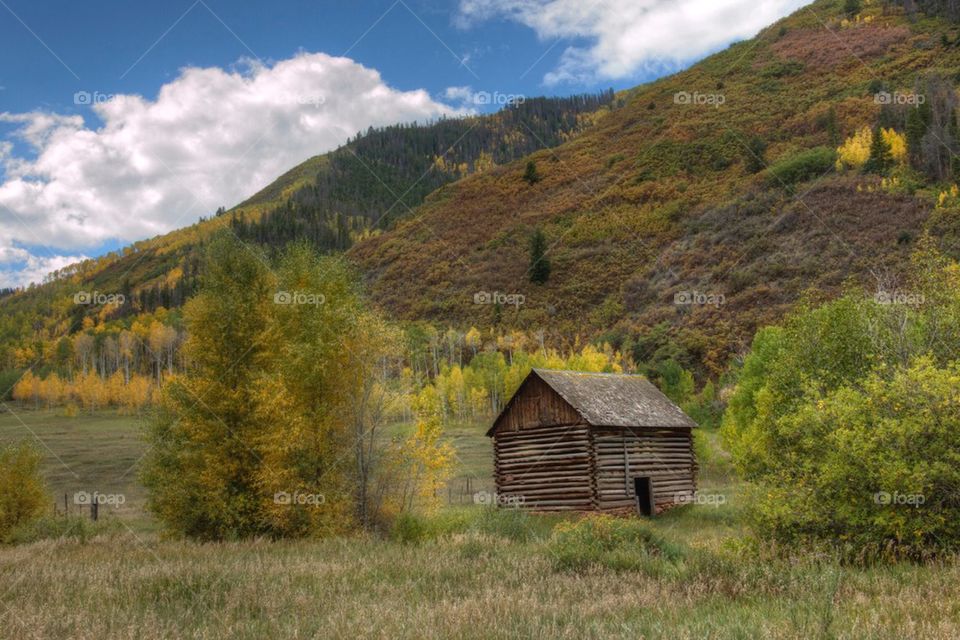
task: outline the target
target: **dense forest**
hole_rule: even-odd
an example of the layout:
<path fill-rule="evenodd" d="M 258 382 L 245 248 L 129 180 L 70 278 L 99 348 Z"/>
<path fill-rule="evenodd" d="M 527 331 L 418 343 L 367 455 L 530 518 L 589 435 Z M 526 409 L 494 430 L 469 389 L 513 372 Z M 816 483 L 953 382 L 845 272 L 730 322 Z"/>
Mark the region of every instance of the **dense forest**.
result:
<path fill-rule="evenodd" d="M 440 187 L 465 176 L 508 163 L 541 149 L 553 147 L 568 140 L 589 122 L 587 116 L 614 102 L 614 92 L 610 90 L 594 95 L 579 95 L 563 98 L 538 98 L 513 102 L 496 115 L 457 119 L 445 119 L 429 125 L 403 124 L 367 131 L 328 156 L 326 166 L 316 174 L 311 184 L 301 187 L 279 205 L 253 220 L 248 219 L 241 213 L 231 215 L 231 226 L 241 239 L 280 249 L 292 240 L 306 240 L 325 252 L 350 248 L 356 238 L 373 229 L 387 229 L 422 203 L 426 197 Z"/>

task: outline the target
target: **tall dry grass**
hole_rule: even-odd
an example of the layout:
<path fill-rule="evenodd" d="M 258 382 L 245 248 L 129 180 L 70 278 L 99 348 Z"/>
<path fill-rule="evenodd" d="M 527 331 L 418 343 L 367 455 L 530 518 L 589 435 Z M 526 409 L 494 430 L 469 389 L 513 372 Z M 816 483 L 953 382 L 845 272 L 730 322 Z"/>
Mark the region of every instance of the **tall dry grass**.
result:
<path fill-rule="evenodd" d="M 517 518 L 464 517 L 432 527 L 417 542 L 363 537 L 320 541 L 201 544 L 162 540 L 126 531 L 82 541 L 62 539 L 0 549 L 0 638 L 88 639 L 433 638 L 748 638 L 951 639 L 960 637 L 960 567 L 953 563 L 855 568 L 811 560 L 753 560 L 717 546 L 686 546 L 682 556 L 662 557 L 663 566 L 644 564 L 642 569 L 619 571 L 600 564 L 574 571 L 562 569 L 550 554 L 550 522 L 532 522 L 529 535 L 519 536 Z"/>

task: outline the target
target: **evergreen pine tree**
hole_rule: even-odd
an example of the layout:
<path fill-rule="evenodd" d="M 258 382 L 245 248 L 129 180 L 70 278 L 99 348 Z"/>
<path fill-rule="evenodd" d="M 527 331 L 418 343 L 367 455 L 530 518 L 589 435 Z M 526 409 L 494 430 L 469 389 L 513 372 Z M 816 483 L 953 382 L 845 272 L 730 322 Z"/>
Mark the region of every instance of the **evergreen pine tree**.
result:
<path fill-rule="evenodd" d="M 541 177 L 537 170 L 536 163 L 532 160 L 527 163 L 523 178 L 529 185 L 533 185 L 541 180 Z"/>
<path fill-rule="evenodd" d="M 530 262 L 529 275 L 530 281 L 539 284 L 543 284 L 548 280 L 551 270 L 551 265 L 549 260 L 546 256 L 547 248 L 548 250 L 546 237 L 542 230 L 538 228 L 534 233 L 530 241 Z"/>
<path fill-rule="evenodd" d="M 758 136 L 752 136 L 747 143 L 747 148 L 744 153 L 744 158 L 745 168 L 748 173 L 754 174 L 766 169 L 766 164 L 764 158 L 767 146 L 765 141 Z"/>
<path fill-rule="evenodd" d="M 927 130 L 927 123 L 924 116 L 925 112 L 922 105 L 908 109 L 906 124 L 906 133 L 908 153 L 911 163 L 915 166 L 919 166 L 922 156 L 922 142 Z"/>
<path fill-rule="evenodd" d="M 863 167 L 864 173 L 871 173 L 883 175 L 891 168 L 894 162 L 892 152 L 890 146 L 883 138 L 881 129 L 878 126 L 873 133 L 870 151 L 870 155 Z"/>
<path fill-rule="evenodd" d="M 831 146 L 839 146 L 841 142 L 837 120 L 836 110 L 832 105 L 827 113 L 825 127 Z"/>
<path fill-rule="evenodd" d="M 951 179 L 960 174 L 960 123 L 958 123 L 956 110 L 952 110 L 949 116 L 947 148 L 950 155 L 950 163 Z"/>

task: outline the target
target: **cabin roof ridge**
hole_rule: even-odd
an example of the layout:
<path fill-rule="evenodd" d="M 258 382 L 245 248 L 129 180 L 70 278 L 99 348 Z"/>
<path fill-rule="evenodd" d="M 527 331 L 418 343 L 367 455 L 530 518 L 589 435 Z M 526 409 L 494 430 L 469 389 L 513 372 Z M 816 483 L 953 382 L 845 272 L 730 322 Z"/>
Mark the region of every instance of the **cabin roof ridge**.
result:
<path fill-rule="evenodd" d="M 538 378 L 580 415 L 587 424 L 596 427 L 692 428 L 698 425 L 643 375 L 633 374 L 590 372 L 533 368 L 504 407 L 487 433 L 491 436 L 502 418 L 508 413 L 518 397 L 524 393 L 531 378 Z"/>

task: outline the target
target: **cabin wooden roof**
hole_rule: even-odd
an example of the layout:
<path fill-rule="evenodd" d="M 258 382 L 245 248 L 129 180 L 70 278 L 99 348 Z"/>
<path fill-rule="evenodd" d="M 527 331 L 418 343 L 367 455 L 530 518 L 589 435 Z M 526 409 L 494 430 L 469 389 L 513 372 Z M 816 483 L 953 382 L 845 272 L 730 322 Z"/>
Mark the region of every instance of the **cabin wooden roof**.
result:
<path fill-rule="evenodd" d="M 513 398 L 522 393 L 527 381 L 533 376 L 537 376 L 578 412 L 585 422 L 593 426 L 622 427 L 662 427 L 673 428 L 698 426 L 693 420 L 643 376 L 635 375 L 533 369 L 518 389 Z M 500 419 L 509 409 L 513 401 L 512 397 L 486 435 L 492 435 Z"/>

